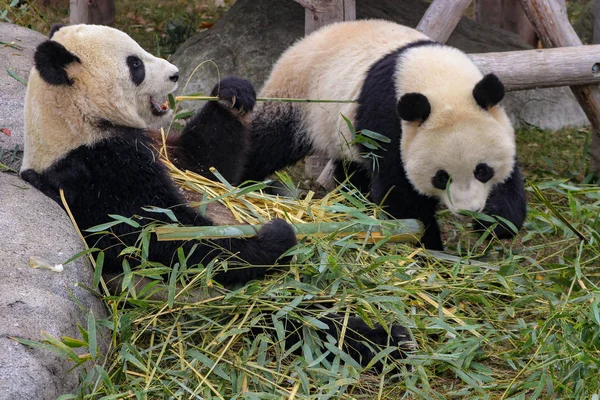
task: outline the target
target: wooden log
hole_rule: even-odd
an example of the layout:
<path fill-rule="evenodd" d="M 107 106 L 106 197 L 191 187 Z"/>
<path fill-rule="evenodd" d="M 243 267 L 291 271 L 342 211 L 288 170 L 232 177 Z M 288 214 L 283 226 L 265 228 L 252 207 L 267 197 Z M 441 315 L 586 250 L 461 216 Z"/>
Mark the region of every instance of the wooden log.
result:
<path fill-rule="evenodd" d="M 600 83 L 600 45 L 592 45 L 588 46 L 567 47 L 539 50 L 532 50 L 470 54 L 471 60 L 485 73 L 493 72 L 501 79 L 508 91 L 561 86 L 569 86 Z"/>
<path fill-rule="evenodd" d="M 356 20 L 356 0 L 294 0 L 305 6 L 305 33 L 308 34 L 323 26 L 334 22 Z M 335 168 L 333 161 L 318 155 L 311 155 L 305 159 L 305 175 L 311 178 L 316 178 L 317 183 L 327 190 L 332 190 L 335 186 L 335 181 L 333 175 Z M 328 2 L 332 6 L 328 12 L 313 11 L 302 3 L 311 3 L 317 9 L 317 3 L 323 3 L 318 7 L 324 8 Z"/>
<path fill-rule="evenodd" d="M 339 0 L 293 0 L 298 3 L 308 10 L 314 13 L 320 13 L 332 11 L 335 7 Z"/>
<path fill-rule="evenodd" d="M 76 24 L 87 23 L 88 21 L 89 4 L 89 0 L 70 0 L 70 9 L 69 24 Z"/>
<path fill-rule="evenodd" d="M 324 12 L 314 12 L 307 8 L 305 12 L 305 34 L 308 34 L 323 26 L 327 25 L 334 22 L 356 20 L 356 0 L 334 0 L 333 6 L 330 11 Z"/>
<path fill-rule="evenodd" d="M 534 28 L 524 12 L 521 5 L 520 0 L 474 0 L 473 15 L 474 20 L 483 24 L 490 25 L 516 33 L 529 44 L 533 47 L 537 47 L 538 39 Z"/>
<path fill-rule="evenodd" d="M 596 44 L 600 44 L 600 0 L 594 0 L 593 9 L 593 43 Z"/>
<path fill-rule="evenodd" d="M 569 22 L 561 1 L 553 0 L 521 0 L 523 8 L 528 17 L 533 24 L 545 48 L 560 47 L 581 46 L 582 43 Z M 571 86 L 571 89 L 592 125 L 592 139 L 590 151 L 591 159 L 591 170 L 600 177 L 600 88 L 596 85 L 586 85 L 584 86 Z"/>
<path fill-rule="evenodd" d="M 115 0 L 70 0 L 70 24 L 78 24 L 82 23 L 87 24 L 93 24 L 113 26 L 115 21 Z"/>
<path fill-rule="evenodd" d="M 470 4 L 472 0 L 434 0 L 428 8 L 425 14 L 420 21 L 416 29 L 427 35 L 431 38 L 441 43 L 445 43 L 460 20 L 464 12 Z"/>

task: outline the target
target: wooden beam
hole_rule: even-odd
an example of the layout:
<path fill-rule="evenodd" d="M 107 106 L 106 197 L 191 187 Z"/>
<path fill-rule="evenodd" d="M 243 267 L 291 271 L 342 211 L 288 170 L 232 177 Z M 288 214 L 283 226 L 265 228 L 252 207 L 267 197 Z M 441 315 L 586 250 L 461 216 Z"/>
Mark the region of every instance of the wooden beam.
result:
<path fill-rule="evenodd" d="M 293 0 L 298 3 L 308 10 L 309 10 L 315 13 L 320 13 L 332 11 L 336 5 L 338 0 Z"/>
<path fill-rule="evenodd" d="M 442 43 L 446 42 L 457 25 L 464 12 L 470 4 L 472 0 L 434 0 L 428 8 L 426 12 L 418 24 L 416 29 L 427 35 L 434 40 Z"/>
<path fill-rule="evenodd" d="M 333 6 L 330 11 L 324 12 L 314 12 L 307 8 L 305 11 L 305 34 L 308 34 L 321 27 L 334 22 L 356 20 L 356 0 L 334 0 Z"/>
<path fill-rule="evenodd" d="M 115 0 L 70 0 L 70 11 L 69 24 L 93 24 L 113 26 L 115 21 Z"/>
<path fill-rule="evenodd" d="M 356 20 L 356 0 L 293 0 L 305 6 L 305 34 L 309 34 L 323 26 L 334 22 Z M 312 178 L 316 178 L 316 182 L 324 188 L 330 190 L 335 189 L 335 181 L 333 175 L 335 170 L 335 166 L 332 160 L 317 155 L 313 155 L 306 158 L 305 163 L 305 175 Z M 331 8 L 325 12 L 320 12 L 317 10 L 331 6 Z M 306 6 L 308 5 L 314 6 L 314 10 Z M 316 3 L 323 3 L 319 5 Z"/>
<path fill-rule="evenodd" d="M 569 22 L 562 1 L 554 0 L 521 0 L 524 11 L 534 26 L 545 48 L 559 47 L 582 46 L 582 43 Z M 572 91 L 592 125 L 592 139 L 590 151 L 591 157 L 591 170 L 600 177 L 600 88 L 596 85 L 585 85 L 583 86 L 571 86 Z"/>
<path fill-rule="evenodd" d="M 600 45 L 591 45 L 589 46 L 567 47 L 550 49 L 470 54 L 471 60 L 485 73 L 493 72 L 501 79 L 508 91 L 561 86 L 569 86 L 600 83 Z"/>

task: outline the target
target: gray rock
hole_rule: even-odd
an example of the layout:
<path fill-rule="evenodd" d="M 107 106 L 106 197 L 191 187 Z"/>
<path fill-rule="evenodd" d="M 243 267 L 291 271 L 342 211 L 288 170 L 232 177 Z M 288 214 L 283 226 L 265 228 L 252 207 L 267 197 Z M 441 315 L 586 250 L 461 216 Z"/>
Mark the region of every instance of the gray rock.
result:
<path fill-rule="evenodd" d="M 68 372 L 75 364 L 45 350 L 29 348 L 8 338 L 15 337 L 41 341 L 41 330 L 56 337 L 67 336 L 80 339 L 77 323 L 87 327 L 86 319 L 88 311 L 92 311 L 97 319 L 106 318 L 106 313 L 102 302 L 87 291 L 76 286 L 79 281 L 90 286 L 92 278 L 92 270 L 87 261 L 81 258 L 65 266 L 63 272 L 58 273 L 42 269 L 33 269 L 28 266 L 30 256 L 38 256 L 53 264 L 63 262 L 84 249 L 82 242 L 74 230 L 65 212 L 53 201 L 16 176 L 0 172 L 0 230 L 2 234 L 2 243 L 0 247 L 0 340 L 0 399 L 22 400 L 41 399 L 54 399 L 62 394 L 73 392 L 77 386 L 79 369 Z"/>
<path fill-rule="evenodd" d="M 298 4 L 290 0 L 238 0 L 226 14 L 210 29 L 198 33 L 185 42 L 172 57 L 171 61 L 180 68 L 184 82 L 190 79 L 189 84 L 181 86 L 180 93 L 208 93 L 218 81 L 218 76 L 233 75 L 249 79 L 256 87 L 260 87 L 268 75 L 273 64 L 284 50 L 304 35 L 304 9 Z M 588 120 L 568 89 L 555 88 L 508 94 L 505 104 L 512 119 L 517 125 L 524 121 L 543 128 L 556 129 L 566 126 L 580 126 L 588 124 Z M 529 46 L 513 33 L 479 24 L 467 18 L 463 17 L 447 43 L 469 53 L 480 52 L 505 51 L 525 49 Z M 390 20 L 415 27 L 429 4 L 421 0 L 381 0 L 377 1 L 357 0 L 357 18 L 377 18 Z M 198 107 L 198 103 L 187 102 L 184 106 L 193 109 Z M 212 60 L 216 65 L 206 60 Z"/>
<path fill-rule="evenodd" d="M 0 128 L 7 128 L 13 133 L 10 137 L 0 134 L 0 161 L 16 169 L 20 166 L 21 154 L 23 147 L 24 121 L 24 102 L 26 86 L 9 74 L 7 69 L 26 82 L 33 63 L 33 53 L 37 45 L 47 37 L 32 30 L 8 23 L 0 23 L 0 41 L 12 44 L 10 45 L 0 45 L 0 95 Z"/>

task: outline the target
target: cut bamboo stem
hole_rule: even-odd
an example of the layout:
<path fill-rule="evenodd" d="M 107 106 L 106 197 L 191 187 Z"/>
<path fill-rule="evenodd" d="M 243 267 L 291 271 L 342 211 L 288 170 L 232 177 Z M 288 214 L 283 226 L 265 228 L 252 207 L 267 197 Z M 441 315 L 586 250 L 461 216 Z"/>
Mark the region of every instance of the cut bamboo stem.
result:
<path fill-rule="evenodd" d="M 392 242 L 413 242 L 419 239 L 423 231 L 422 223 L 414 219 L 406 219 L 402 220 L 377 220 L 372 224 L 353 222 L 339 222 L 305 223 L 293 225 L 298 240 L 307 237 L 332 235 L 336 236 L 356 233 L 359 237 L 377 241 L 383 239 L 387 239 Z M 189 227 L 158 227 L 154 229 L 159 241 L 167 241 L 201 239 L 239 238 L 256 236 L 263 226 L 261 223 L 252 225 L 232 225 Z"/>
<path fill-rule="evenodd" d="M 284 98 L 268 98 L 260 97 L 255 99 L 258 102 L 291 102 L 314 103 L 355 103 L 357 100 L 348 100 L 344 99 L 340 100 L 334 99 L 306 99 Z M 214 96 L 188 95 L 183 95 L 181 96 L 176 96 L 175 99 L 177 101 L 217 101 L 222 100 L 218 97 Z"/>

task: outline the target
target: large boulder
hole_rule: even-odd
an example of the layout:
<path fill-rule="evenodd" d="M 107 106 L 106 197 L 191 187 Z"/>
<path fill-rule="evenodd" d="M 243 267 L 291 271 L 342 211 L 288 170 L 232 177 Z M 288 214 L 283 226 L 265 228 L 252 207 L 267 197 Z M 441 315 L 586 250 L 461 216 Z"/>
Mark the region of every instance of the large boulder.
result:
<path fill-rule="evenodd" d="M 24 102 L 26 86 L 23 82 L 27 82 L 33 60 L 33 53 L 37 45 L 47 37 L 32 30 L 8 23 L 0 23 L 0 37 L 2 41 L 9 44 L 0 46 L 0 91 L 2 100 L 0 104 L 0 128 L 7 128 L 12 132 L 11 137 L 0 133 L 0 161 L 15 169 L 19 169 L 22 156 L 24 127 Z"/>
<path fill-rule="evenodd" d="M 86 259 L 81 258 L 64 266 L 64 272 L 55 272 L 43 269 L 34 269 L 29 266 L 30 256 L 40 257 L 52 264 L 62 263 L 84 249 L 82 241 L 78 236 L 66 214 L 55 202 L 14 175 L 0 172 L 0 230 L 2 234 L 0 252 L 0 399 L 22 400 L 41 399 L 54 399 L 63 394 L 73 392 L 77 386 L 79 370 L 69 370 L 75 365 L 70 361 L 59 357 L 49 351 L 27 347 L 11 339 L 15 337 L 39 341 L 43 330 L 56 337 L 67 336 L 80 339 L 77 323 L 86 327 L 87 312 L 92 311 L 97 319 L 106 318 L 106 312 L 102 301 L 76 285 L 80 282 L 91 286 L 93 271 Z"/>
<path fill-rule="evenodd" d="M 238 0 L 224 16 L 210 29 L 198 33 L 185 42 L 172 57 L 171 61 L 180 68 L 184 84 L 180 88 L 180 93 L 208 93 L 218 81 L 218 76 L 233 75 L 249 79 L 255 86 L 260 87 L 268 75 L 272 65 L 284 50 L 304 35 L 304 9 L 293 0 Z M 558 129 L 565 126 L 579 126 L 589 124 L 587 119 L 567 87 L 509 93 L 504 103 L 516 126 L 522 122 L 550 129 Z M 469 53 L 518 50 L 525 49 L 529 46 L 515 34 L 478 23 L 463 17 L 447 43 Z M 416 26 L 429 4 L 421 0 L 381 0 L 377 1 L 357 0 L 357 17 L 386 19 L 410 26 Z M 187 102 L 186 107 L 195 108 L 199 105 Z"/>

